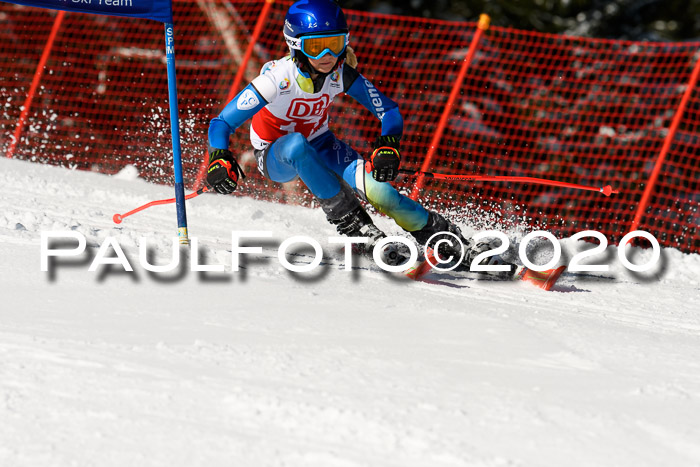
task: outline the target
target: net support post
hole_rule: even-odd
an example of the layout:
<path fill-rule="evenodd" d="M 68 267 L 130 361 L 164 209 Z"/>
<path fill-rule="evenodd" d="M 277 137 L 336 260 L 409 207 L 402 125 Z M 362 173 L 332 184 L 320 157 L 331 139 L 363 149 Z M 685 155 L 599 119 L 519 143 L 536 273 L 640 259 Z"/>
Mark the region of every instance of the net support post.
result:
<path fill-rule="evenodd" d="M 236 95 L 238 91 L 254 49 L 269 15 L 270 9 L 276 0 L 265 0 L 265 3 L 260 13 L 257 21 L 254 30 L 236 74 L 232 85 L 225 100 L 226 104 Z M 208 159 L 205 154 L 200 166 L 195 183 L 193 188 L 196 190 L 200 188 L 206 172 Z"/>
<path fill-rule="evenodd" d="M 65 11 L 59 11 L 55 19 L 50 33 L 44 48 L 35 72 L 16 127 L 13 136 L 6 154 L 7 158 L 12 158 L 19 143 L 22 132 L 27 120 L 30 108 L 47 62 L 58 32 L 65 16 Z"/>
<path fill-rule="evenodd" d="M 476 31 L 469 46 L 464 58 L 458 75 L 455 81 L 430 144 L 428 151 L 419 172 L 428 172 L 430 168 L 432 161 L 447 124 L 448 118 L 452 110 L 467 71 L 472 60 L 484 31 L 488 29 L 490 24 L 490 17 L 485 14 L 481 14 Z M 410 194 L 411 199 L 416 200 L 425 183 L 425 176 L 419 176 Z"/>
<path fill-rule="evenodd" d="M 687 104 L 694 89 L 697 84 L 700 73 L 700 53 L 695 53 L 696 62 L 687 85 L 673 119 L 661 149 L 646 185 L 629 230 L 631 232 L 637 230 L 643 217 L 656 184 L 660 172 L 685 111 Z"/>

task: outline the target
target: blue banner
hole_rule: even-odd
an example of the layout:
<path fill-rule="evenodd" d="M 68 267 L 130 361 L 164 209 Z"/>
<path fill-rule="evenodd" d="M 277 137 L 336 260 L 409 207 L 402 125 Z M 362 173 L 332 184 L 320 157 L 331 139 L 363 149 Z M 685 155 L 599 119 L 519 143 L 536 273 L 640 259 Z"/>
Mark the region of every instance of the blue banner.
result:
<path fill-rule="evenodd" d="M 115 16 L 131 17 L 149 19 L 165 23 L 172 23 L 172 7 L 171 0 L 2 0 L 8 2 L 27 6 L 31 6 L 51 9 Z"/>

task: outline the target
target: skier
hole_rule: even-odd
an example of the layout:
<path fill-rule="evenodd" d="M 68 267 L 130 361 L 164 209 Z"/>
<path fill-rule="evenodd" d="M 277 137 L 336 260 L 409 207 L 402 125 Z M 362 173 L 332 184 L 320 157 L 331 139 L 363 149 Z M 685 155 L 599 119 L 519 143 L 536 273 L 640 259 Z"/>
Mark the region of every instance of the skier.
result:
<path fill-rule="evenodd" d="M 291 5 L 285 17 L 283 33 L 291 55 L 264 64 L 260 74 L 237 95 L 211 123 L 209 129 L 209 165 L 207 171 L 207 183 L 220 194 L 233 193 L 244 174 L 232 153 L 228 149 L 230 134 L 251 117 L 250 137 L 259 170 L 266 178 L 283 184 L 299 177 L 313 194 L 330 222 L 340 234 L 369 239 L 363 249 L 369 254 L 377 242 L 386 236 L 374 223 L 360 203 L 358 196 L 391 218 L 421 245 L 438 232 L 449 232 L 458 236 L 468 250 L 462 263 L 468 266 L 476 253 L 489 248 L 488 243 L 475 249 L 472 243 L 464 238 L 459 228 L 439 214 L 425 209 L 422 205 L 401 194 L 389 183 L 397 177 L 401 160 L 400 145 L 403 128 L 403 120 L 397 103 L 386 96 L 352 66 L 357 64 L 354 52 L 348 47 L 349 31 L 343 11 L 333 0 L 300 0 Z M 352 147 L 337 138 L 328 128 L 328 110 L 335 97 L 344 92 L 368 109 L 381 123 L 381 133 L 376 139 L 373 152 L 367 161 Z M 441 241 L 439 252 L 444 257 L 460 257 L 461 246 Z"/>

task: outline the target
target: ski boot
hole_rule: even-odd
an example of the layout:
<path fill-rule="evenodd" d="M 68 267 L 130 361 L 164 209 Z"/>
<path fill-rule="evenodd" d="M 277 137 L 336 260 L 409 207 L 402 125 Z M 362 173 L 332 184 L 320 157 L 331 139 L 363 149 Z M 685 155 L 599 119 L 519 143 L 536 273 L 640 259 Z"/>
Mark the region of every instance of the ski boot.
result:
<path fill-rule="evenodd" d="M 369 240 L 363 244 L 353 244 L 353 250 L 358 253 L 367 256 L 372 256 L 376 244 L 381 240 L 386 237 L 386 234 L 376 227 L 368 213 L 360 205 L 348 213 L 341 217 L 336 219 L 328 218 L 329 222 L 336 226 L 338 233 L 351 237 L 364 237 Z M 382 248 L 381 255 L 382 259 L 387 265 L 392 266 L 404 264 L 410 257 L 410 251 L 407 246 L 402 243 L 396 242 L 386 243 Z"/>
<path fill-rule="evenodd" d="M 457 226 L 437 213 L 430 211 L 427 224 L 421 230 L 410 232 L 422 247 L 430 240 L 429 248 L 437 244 L 437 255 L 442 259 L 455 261 L 462 258 L 456 270 L 469 270 L 473 261 L 479 254 L 493 249 L 497 246 L 495 240 L 482 240 L 477 243 L 470 239 L 466 239 Z M 511 265 L 510 271 L 488 273 L 504 279 L 511 278 L 515 273 L 517 268 L 513 264 L 506 261 L 500 256 L 496 255 L 485 258 L 478 264 L 483 265 Z"/>

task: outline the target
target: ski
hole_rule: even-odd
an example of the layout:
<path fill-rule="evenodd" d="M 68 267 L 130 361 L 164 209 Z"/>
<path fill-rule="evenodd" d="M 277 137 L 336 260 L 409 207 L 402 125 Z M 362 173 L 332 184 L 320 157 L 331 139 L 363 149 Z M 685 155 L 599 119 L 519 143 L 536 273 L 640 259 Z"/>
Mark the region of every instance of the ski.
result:
<path fill-rule="evenodd" d="M 562 266 L 552 269 L 541 271 L 535 271 L 523 266 L 519 266 L 511 280 L 520 280 L 531 283 L 541 289 L 549 291 L 556 283 L 559 278 L 565 270 L 567 266 Z M 405 271 L 404 275 L 412 280 L 419 281 L 433 269 L 431 263 L 436 265 L 437 259 L 432 248 L 428 248 L 421 259 L 417 260 L 415 264 Z"/>
<path fill-rule="evenodd" d="M 566 266 L 562 266 L 552 269 L 541 271 L 536 271 L 529 269 L 524 266 L 521 266 L 515 275 L 515 280 L 521 280 L 529 282 L 542 289 L 550 291 L 566 268 Z"/>
<path fill-rule="evenodd" d="M 405 276 L 413 280 L 418 281 L 429 272 L 432 268 L 431 262 L 434 264 L 437 262 L 432 248 L 428 247 L 425 251 L 422 258 L 419 258 L 414 265 L 404 272 Z M 428 261 L 429 259 L 432 261 Z"/>

